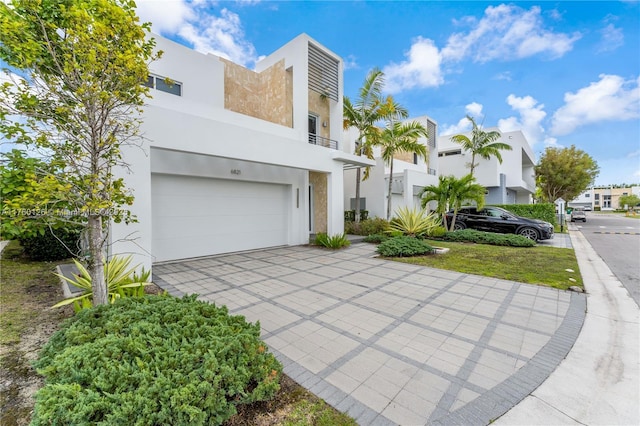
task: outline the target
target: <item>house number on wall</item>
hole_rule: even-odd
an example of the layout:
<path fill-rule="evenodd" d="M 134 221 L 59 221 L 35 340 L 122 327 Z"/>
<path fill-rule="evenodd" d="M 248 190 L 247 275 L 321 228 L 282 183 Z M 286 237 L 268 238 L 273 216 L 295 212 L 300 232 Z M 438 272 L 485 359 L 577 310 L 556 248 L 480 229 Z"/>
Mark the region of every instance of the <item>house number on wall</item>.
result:
<path fill-rule="evenodd" d="M 231 169 L 231 174 L 238 175 L 242 174 L 241 173 L 241 170 L 239 169 Z"/>

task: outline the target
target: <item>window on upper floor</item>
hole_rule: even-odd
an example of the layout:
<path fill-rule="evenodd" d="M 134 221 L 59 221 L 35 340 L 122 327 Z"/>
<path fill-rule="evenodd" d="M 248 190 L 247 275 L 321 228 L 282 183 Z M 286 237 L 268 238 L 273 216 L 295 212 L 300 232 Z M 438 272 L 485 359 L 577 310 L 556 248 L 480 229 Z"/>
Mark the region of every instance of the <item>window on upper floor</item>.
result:
<path fill-rule="evenodd" d="M 590 198 L 590 194 L 588 193 L 586 193 L 585 196 L 585 198 Z"/>
<path fill-rule="evenodd" d="M 600 194 L 595 194 L 595 200 L 599 200 L 600 198 Z"/>
<path fill-rule="evenodd" d="M 438 157 L 443 157 L 455 155 L 459 155 L 463 152 L 460 150 L 453 150 L 455 151 L 440 152 L 438 155 Z"/>
<path fill-rule="evenodd" d="M 173 80 L 169 78 L 156 75 L 149 75 L 147 80 L 144 85 L 151 88 L 178 96 L 182 96 L 182 83 Z"/>
<path fill-rule="evenodd" d="M 418 163 L 418 154 L 414 153 L 413 156 L 413 163 L 417 165 Z"/>

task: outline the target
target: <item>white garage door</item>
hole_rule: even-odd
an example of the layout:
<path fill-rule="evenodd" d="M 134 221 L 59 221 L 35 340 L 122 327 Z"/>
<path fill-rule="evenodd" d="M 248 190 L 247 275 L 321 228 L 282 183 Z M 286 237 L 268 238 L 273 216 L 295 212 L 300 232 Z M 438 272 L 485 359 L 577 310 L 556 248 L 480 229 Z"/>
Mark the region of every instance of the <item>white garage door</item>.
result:
<path fill-rule="evenodd" d="M 161 261 L 179 259 L 282 245 L 287 244 L 287 213 L 289 205 L 288 189 L 286 185 L 169 175 L 152 174 L 152 254 L 155 261 Z"/>

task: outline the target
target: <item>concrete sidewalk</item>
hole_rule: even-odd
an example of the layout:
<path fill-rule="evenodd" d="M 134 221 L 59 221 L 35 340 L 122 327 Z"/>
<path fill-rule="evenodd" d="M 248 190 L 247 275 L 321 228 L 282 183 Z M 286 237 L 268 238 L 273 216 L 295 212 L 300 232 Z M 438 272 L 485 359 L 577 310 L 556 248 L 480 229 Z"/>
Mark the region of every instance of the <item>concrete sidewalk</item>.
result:
<path fill-rule="evenodd" d="M 570 228 L 571 237 L 588 295 L 586 316 L 583 328 L 574 346 L 567 357 L 543 384 L 519 404 L 494 423 L 502 425 L 542 425 L 559 424 L 610 425 L 640 425 L 640 368 L 639 341 L 640 331 L 639 318 L 640 310 L 619 281 L 593 249 L 582 234 L 574 228 Z"/>

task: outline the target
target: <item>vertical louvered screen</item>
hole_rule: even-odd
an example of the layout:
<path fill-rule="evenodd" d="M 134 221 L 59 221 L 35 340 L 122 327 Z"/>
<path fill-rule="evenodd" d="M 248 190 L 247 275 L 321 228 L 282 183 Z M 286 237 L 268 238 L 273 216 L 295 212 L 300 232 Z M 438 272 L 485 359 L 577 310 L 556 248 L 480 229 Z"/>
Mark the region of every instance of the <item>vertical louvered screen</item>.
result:
<path fill-rule="evenodd" d="M 338 102 L 339 72 L 339 62 L 310 43 L 309 46 L 309 56 L 308 60 L 309 64 L 309 89 L 324 95 L 333 100 Z"/>
<path fill-rule="evenodd" d="M 434 148 L 436 148 L 436 143 L 437 133 L 436 124 L 430 120 L 428 120 L 427 125 L 428 139 L 428 143 L 429 147 Z"/>

